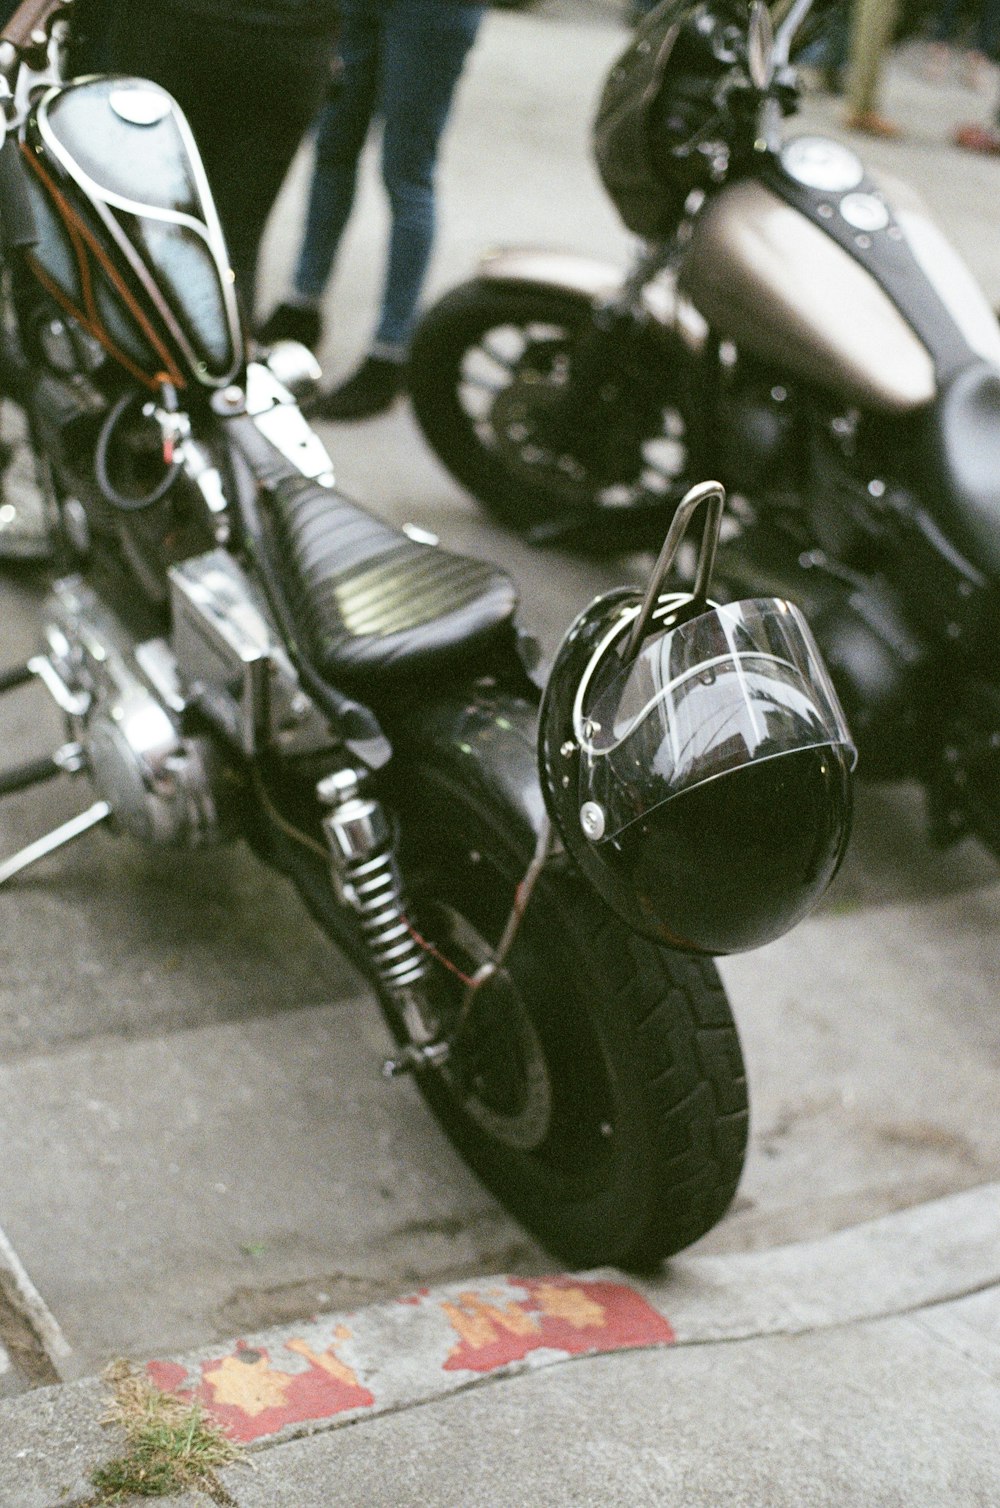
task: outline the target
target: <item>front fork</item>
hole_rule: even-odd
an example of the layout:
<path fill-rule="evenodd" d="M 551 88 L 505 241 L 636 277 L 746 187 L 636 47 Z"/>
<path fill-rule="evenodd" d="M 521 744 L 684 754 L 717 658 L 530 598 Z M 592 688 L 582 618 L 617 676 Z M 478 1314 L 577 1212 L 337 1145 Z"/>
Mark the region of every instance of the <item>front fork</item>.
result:
<path fill-rule="evenodd" d="M 674 320 L 677 316 L 676 276 L 687 247 L 684 227 L 668 242 L 643 244 L 619 287 L 609 297 L 592 305 L 590 320 L 574 344 L 573 359 L 561 411 L 565 416 L 567 432 L 563 439 L 572 439 L 576 446 L 595 447 L 594 458 L 598 458 L 606 426 L 602 418 L 609 408 L 617 408 L 624 398 L 635 408 L 646 391 L 655 405 L 656 378 L 642 364 L 637 382 L 634 361 L 630 362 L 637 334 L 652 319 L 647 303 L 647 288 L 664 272 L 674 276 Z M 701 427 L 687 413 L 689 465 L 694 463 L 694 448 L 702 443 Z M 623 394 L 623 384 L 632 389 Z"/>
<path fill-rule="evenodd" d="M 588 437 L 598 442 L 604 426 L 598 421 L 602 410 L 619 402 L 621 381 L 626 380 L 628 356 L 637 330 L 645 318 L 643 296 L 645 287 L 654 277 L 674 264 L 676 254 L 672 246 L 668 248 L 653 246 L 645 247 L 634 262 L 620 287 L 606 300 L 594 304 L 589 322 L 575 343 L 564 409 L 576 440 Z"/>

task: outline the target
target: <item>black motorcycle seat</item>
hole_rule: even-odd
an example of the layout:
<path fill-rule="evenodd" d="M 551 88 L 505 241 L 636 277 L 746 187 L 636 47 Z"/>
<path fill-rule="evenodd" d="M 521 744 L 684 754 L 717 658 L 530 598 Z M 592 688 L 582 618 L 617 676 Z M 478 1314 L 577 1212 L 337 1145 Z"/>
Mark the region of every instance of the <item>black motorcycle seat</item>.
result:
<path fill-rule="evenodd" d="M 943 390 L 930 415 L 930 453 L 931 483 L 936 493 L 935 515 L 941 526 L 977 567 L 991 575 L 1000 574 L 1000 373 L 990 365 L 977 363 L 959 372 Z"/>
<path fill-rule="evenodd" d="M 317 672 L 336 686 L 348 687 L 372 701 L 380 688 L 482 659 L 484 650 L 508 628 L 519 601 L 512 579 L 497 567 L 416 540 L 382 522 L 341 493 L 302 477 L 285 478 L 270 492 L 272 529 L 282 561 L 289 603 L 303 647 Z"/>

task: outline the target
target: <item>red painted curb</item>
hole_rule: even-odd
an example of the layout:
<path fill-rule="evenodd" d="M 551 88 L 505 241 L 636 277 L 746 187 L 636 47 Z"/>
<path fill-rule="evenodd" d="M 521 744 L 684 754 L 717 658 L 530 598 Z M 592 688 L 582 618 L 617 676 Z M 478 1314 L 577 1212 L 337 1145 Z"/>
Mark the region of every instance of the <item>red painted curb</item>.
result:
<path fill-rule="evenodd" d="M 549 1365 L 577 1356 L 672 1344 L 676 1338 L 670 1323 L 627 1283 L 557 1275 L 525 1280 L 509 1277 L 422 1292 L 348 1316 L 330 1317 L 254 1342 L 242 1339 L 224 1351 L 201 1356 L 190 1363 L 156 1360 L 147 1365 L 148 1376 L 161 1388 L 197 1401 L 234 1439 L 247 1444 L 331 1422 L 379 1413 L 458 1389 L 475 1380 L 523 1368 Z"/>

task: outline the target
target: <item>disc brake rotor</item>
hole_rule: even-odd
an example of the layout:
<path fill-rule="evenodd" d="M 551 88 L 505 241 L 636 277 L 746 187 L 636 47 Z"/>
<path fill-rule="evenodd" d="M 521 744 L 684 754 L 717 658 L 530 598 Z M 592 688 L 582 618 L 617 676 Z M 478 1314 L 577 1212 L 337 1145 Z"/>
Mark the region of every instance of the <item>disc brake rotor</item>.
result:
<path fill-rule="evenodd" d="M 565 502 L 592 502 L 595 488 L 627 482 L 640 474 L 643 465 L 641 433 L 617 404 L 604 404 L 589 437 L 574 418 L 563 386 L 530 371 L 518 375 L 496 399 L 490 417 L 498 447 L 508 471 L 537 487 L 541 483 Z"/>

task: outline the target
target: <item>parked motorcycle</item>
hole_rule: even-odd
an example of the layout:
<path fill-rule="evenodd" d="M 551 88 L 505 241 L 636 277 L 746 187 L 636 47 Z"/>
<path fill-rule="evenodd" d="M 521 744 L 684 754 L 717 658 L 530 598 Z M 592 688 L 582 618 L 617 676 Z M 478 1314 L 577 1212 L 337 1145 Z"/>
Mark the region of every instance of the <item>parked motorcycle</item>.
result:
<path fill-rule="evenodd" d="M 426 314 L 413 345 L 411 394 L 422 431 L 446 466 L 496 517 L 540 540 L 559 536 L 598 549 L 652 546 L 694 478 L 717 474 L 730 490 L 736 520 L 719 556 L 720 587 L 736 596 L 778 593 L 803 606 L 831 669 L 869 778 L 916 778 L 927 791 L 932 836 L 944 843 L 971 831 L 1000 854 L 1000 679 L 995 646 L 1000 623 L 1000 334 L 994 314 L 959 258 L 905 186 L 876 182 L 849 146 L 813 134 L 785 137 L 780 124 L 798 100 L 792 49 L 812 2 L 797 0 L 775 34 L 761 4 L 667 0 L 645 20 L 607 79 L 593 132 L 598 168 L 626 224 L 643 239 L 628 270 L 562 253 L 513 249 L 485 258 L 473 279 L 450 292 Z"/>
<path fill-rule="evenodd" d="M 20 408 L 64 561 L 46 604 L 43 651 L 0 677 L 0 692 L 40 680 L 64 714 L 68 739 L 56 752 L 0 775 L 2 796 L 67 772 L 87 777 L 97 798 L 79 816 L 0 865 L 0 887 L 58 847 L 103 823 L 155 849 L 241 840 L 295 883 L 318 922 L 369 977 L 399 1047 L 387 1074 L 412 1072 L 448 1135 L 493 1192 L 551 1250 L 572 1263 L 652 1262 L 701 1236 L 725 1212 L 740 1174 L 747 1134 L 747 1091 L 736 1028 L 711 953 L 755 945 L 793 926 L 829 884 L 848 837 L 852 751 L 843 717 L 802 617 L 785 602 L 753 601 L 719 611 L 706 596 L 723 500 L 716 484 L 692 491 L 644 600 L 625 590 L 594 602 L 566 637 L 541 710 L 510 579 L 496 567 L 442 550 L 423 533 L 391 530 L 337 490 L 330 458 L 293 396 L 318 376 L 305 349 L 286 343 L 249 357 L 220 227 L 191 133 L 174 100 L 154 83 L 116 76 L 63 81 L 66 24 L 58 0 L 27 0 L 0 35 L 6 137 L 0 155 L 0 210 L 5 256 L 0 348 L 6 409 Z M 664 596 L 662 585 L 688 521 L 704 509 L 703 573 L 694 593 Z"/>

